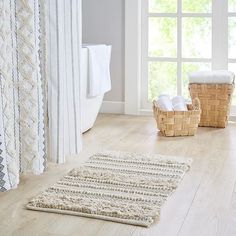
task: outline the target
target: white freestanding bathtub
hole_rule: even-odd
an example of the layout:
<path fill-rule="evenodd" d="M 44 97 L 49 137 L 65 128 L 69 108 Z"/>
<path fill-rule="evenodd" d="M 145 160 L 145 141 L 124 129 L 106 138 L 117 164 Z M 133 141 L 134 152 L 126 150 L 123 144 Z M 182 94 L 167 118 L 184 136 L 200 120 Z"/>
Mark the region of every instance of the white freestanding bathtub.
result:
<path fill-rule="evenodd" d="M 94 97 L 89 97 L 87 96 L 88 82 L 88 49 L 85 47 L 82 48 L 81 63 L 81 108 L 82 128 L 82 132 L 85 132 L 92 128 L 94 124 L 100 109 L 103 100 L 104 94 Z"/>

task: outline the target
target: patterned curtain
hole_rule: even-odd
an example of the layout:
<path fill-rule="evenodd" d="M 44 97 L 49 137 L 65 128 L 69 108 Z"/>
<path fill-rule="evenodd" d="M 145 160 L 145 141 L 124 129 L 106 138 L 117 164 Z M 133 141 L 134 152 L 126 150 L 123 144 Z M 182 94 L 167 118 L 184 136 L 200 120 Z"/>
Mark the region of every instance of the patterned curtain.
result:
<path fill-rule="evenodd" d="M 46 162 L 46 133 L 47 107 L 45 103 L 46 99 L 46 80 L 45 31 L 44 22 L 45 24 L 44 0 L 19 0 L 15 1 L 9 0 L 1 0 L 0 3 L 0 191 L 4 191 L 16 187 L 19 182 L 19 175 L 21 172 L 26 173 L 40 174 L 45 170 Z"/>
<path fill-rule="evenodd" d="M 0 191 L 5 191 L 17 187 L 20 173 L 27 173 L 40 174 L 45 170 L 47 159 L 59 163 L 63 163 L 67 155 L 78 154 L 81 149 L 81 145 L 80 82 L 81 24 L 81 0 L 52 0 L 48 1 L 42 0 L 0 0 Z"/>

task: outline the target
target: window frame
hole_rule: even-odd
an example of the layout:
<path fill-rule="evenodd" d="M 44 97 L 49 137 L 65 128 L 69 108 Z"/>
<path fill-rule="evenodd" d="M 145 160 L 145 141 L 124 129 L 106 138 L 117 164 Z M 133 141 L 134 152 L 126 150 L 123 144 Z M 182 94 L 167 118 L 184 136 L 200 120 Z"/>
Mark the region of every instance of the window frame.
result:
<path fill-rule="evenodd" d="M 148 113 L 151 109 L 151 102 L 148 101 L 148 62 L 153 61 L 177 62 L 177 94 L 180 95 L 182 94 L 182 63 L 187 62 L 193 62 L 211 63 L 211 69 L 213 70 L 228 69 L 228 63 L 236 63 L 236 59 L 228 58 L 228 17 L 236 17 L 236 13 L 228 13 L 228 4 L 221 0 L 212 0 L 212 13 L 186 13 L 182 12 L 182 0 L 177 0 L 177 13 L 148 13 L 148 0 L 141 0 L 142 7 L 141 8 L 141 18 L 142 16 L 141 25 L 141 79 L 140 92 L 141 96 L 140 103 L 140 109 L 141 113 Z M 206 17 L 211 18 L 212 26 L 212 54 L 211 58 L 182 58 L 182 21 L 183 17 Z M 148 21 L 149 17 L 174 17 L 177 21 L 177 58 L 163 57 L 148 57 Z M 236 106 L 235 105 L 232 110 L 236 110 Z"/>

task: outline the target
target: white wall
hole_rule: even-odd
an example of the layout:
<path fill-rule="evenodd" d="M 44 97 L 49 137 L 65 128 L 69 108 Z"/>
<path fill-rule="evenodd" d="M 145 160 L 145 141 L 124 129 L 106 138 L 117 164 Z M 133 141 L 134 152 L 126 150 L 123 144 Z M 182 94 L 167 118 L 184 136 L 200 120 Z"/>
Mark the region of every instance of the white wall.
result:
<path fill-rule="evenodd" d="M 83 8 L 82 6 L 83 24 L 83 43 L 100 43 L 111 44 L 113 47 L 111 62 L 111 70 L 112 86 L 112 90 L 106 94 L 104 100 L 107 101 L 114 101 L 117 106 L 119 103 L 124 101 L 124 80 L 125 72 L 124 68 L 125 60 L 124 61 L 125 55 L 125 26 L 125 0 L 82 0 Z"/>

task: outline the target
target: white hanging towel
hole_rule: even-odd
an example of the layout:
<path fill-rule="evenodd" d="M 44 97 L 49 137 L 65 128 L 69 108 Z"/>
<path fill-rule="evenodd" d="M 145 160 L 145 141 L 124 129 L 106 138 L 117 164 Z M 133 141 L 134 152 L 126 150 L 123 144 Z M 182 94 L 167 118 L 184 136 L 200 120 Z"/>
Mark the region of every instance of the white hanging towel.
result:
<path fill-rule="evenodd" d="M 88 48 L 88 53 L 89 57 L 88 62 L 89 72 L 88 85 L 89 83 L 88 90 L 88 96 L 93 97 L 103 94 L 111 89 L 110 65 L 111 53 L 111 48 L 113 48 L 109 45 L 82 45 L 87 48 Z"/>
<path fill-rule="evenodd" d="M 215 84 L 213 83 L 220 84 L 232 84 L 234 81 L 234 77 L 235 77 L 234 73 L 226 70 L 217 70 L 215 71 L 204 71 L 194 72 L 189 74 L 189 83 L 202 83 Z"/>

